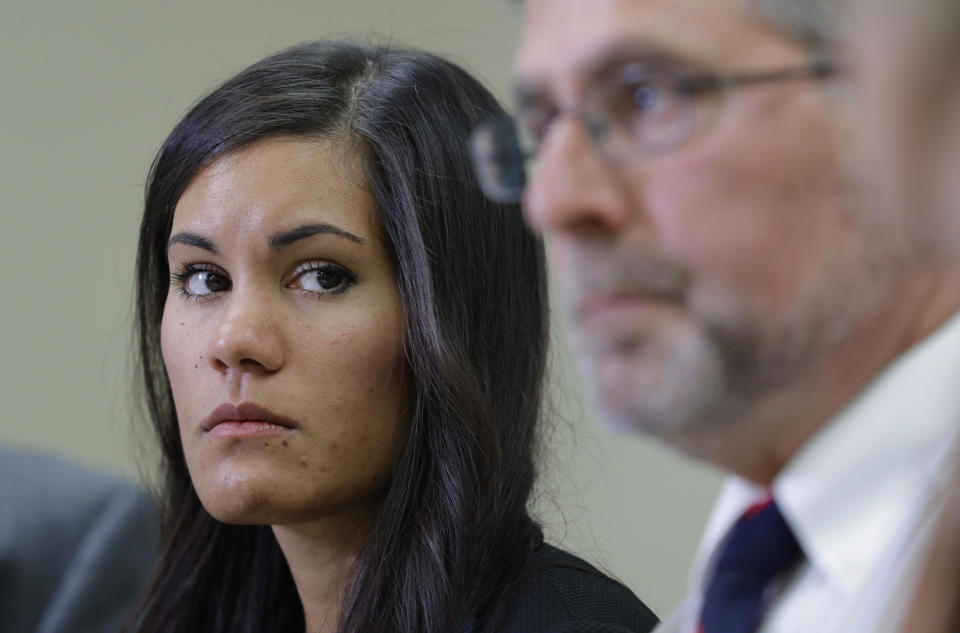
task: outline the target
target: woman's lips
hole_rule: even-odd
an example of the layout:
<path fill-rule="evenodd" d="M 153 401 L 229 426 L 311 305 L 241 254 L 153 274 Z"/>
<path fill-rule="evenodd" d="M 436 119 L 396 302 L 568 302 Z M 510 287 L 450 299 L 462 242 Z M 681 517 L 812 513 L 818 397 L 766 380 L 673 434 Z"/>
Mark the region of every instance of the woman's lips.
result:
<path fill-rule="evenodd" d="M 227 437 L 257 436 L 289 433 L 297 429 L 298 425 L 293 420 L 274 413 L 265 408 L 253 403 L 243 403 L 239 405 L 224 403 L 216 408 L 202 423 L 201 428 L 204 433 L 216 436 Z"/>
<path fill-rule="evenodd" d="M 224 421 L 219 423 L 209 430 L 208 434 L 213 436 L 228 437 L 256 436 L 286 434 L 291 433 L 293 429 L 288 427 L 261 421 Z"/>

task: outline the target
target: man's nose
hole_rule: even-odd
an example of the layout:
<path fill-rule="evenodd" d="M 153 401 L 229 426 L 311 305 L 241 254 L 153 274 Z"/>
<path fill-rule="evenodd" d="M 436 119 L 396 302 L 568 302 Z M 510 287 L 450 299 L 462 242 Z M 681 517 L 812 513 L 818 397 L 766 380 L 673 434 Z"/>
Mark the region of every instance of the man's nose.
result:
<path fill-rule="evenodd" d="M 261 374 L 269 374 L 277 371 L 284 365 L 286 358 L 286 348 L 281 329 L 280 319 L 267 293 L 260 291 L 239 291 L 234 289 L 228 299 L 220 318 L 220 322 L 213 334 L 211 342 L 210 359 L 216 369 L 224 373 L 235 372 Z"/>
<path fill-rule="evenodd" d="M 557 120 L 538 153 L 537 161 L 524 195 L 524 213 L 528 223 L 534 231 L 547 235 L 585 231 L 600 232 L 616 231 L 625 225 L 630 215 L 629 198 L 615 172 L 617 168 L 606 159 L 590 136 L 585 124 L 574 116 L 565 116 Z"/>

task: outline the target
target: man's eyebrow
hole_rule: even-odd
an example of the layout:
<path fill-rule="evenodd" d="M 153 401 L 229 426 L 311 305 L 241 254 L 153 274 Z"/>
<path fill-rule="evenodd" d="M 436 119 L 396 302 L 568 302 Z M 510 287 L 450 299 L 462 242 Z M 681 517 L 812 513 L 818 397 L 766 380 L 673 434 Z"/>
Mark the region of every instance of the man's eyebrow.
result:
<path fill-rule="evenodd" d="M 198 234 L 189 232 L 180 232 L 170 237 L 167 247 L 168 249 L 175 244 L 183 244 L 200 248 L 209 252 L 215 255 L 219 254 L 219 250 L 212 241 Z"/>
<path fill-rule="evenodd" d="M 654 67 L 682 70 L 696 69 L 702 66 L 692 55 L 684 55 L 673 49 L 647 41 L 621 40 L 605 46 L 578 63 L 574 69 L 582 90 L 595 83 L 603 80 L 626 65 L 636 62 Z M 520 106 L 534 106 L 552 102 L 548 81 L 535 77 L 520 77 L 514 85 L 514 97 Z"/>
<path fill-rule="evenodd" d="M 607 76 L 627 65 L 634 62 L 655 67 L 678 69 L 688 69 L 700 66 L 692 56 L 683 54 L 675 49 L 649 41 L 640 42 L 632 40 L 627 40 L 614 43 L 602 49 L 583 64 L 582 69 L 583 75 L 595 79 Z"/>
<path fill-rule="evenodd" d="M 291 230 L 277 233 L 270 236 L 268 243 L 270 250 L 279 250 L 297 241 L 319 234 L 327 234 L 341 237 L 357 243 L 366 243 L 368 239 L 356 235 L 333 225 L 324 223 L 299 226 Z"/>

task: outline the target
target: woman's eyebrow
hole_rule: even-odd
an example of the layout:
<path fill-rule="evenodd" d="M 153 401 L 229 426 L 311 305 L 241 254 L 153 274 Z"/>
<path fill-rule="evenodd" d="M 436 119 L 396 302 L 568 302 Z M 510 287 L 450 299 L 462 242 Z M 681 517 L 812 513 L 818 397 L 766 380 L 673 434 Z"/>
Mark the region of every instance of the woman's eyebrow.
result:
<path fill-rule="evenodd" d="M 268 240 L 269 250 L 279 250 L 297 241 L 319 234 L 326 234 L 335 235 L 359 243 L 367 243 L 367 239 L 330 224 L 321 223 L 305 225 L 286 231 L 273 234 Z M 170 237 L 168 241 L 167 250 L 174 244 L 182 244 L 200 248 L 215 255 L 219 254 L 219 249 L 212 241 L 198 234 L 190 232 L 180 232 Z"/>
<path fill-rule="evenodd" d="M 341 237 L 357 243 L 367 243 L 367 239 L 356 235 L 333 225 L 323 223 L 305 225 L 286 231 L 273 234 L 268 241 L 269 250 L 279 250 L 297 241 L 319 234 L 328 234 Z"/>
<path fill-rule="evenodd" d="M 183 244 L 200 248 L 209 252 L 215 255 L 219 254 L 219 250 L 213 242 L 206 238 L 198 234 L 189 232 L 180 232 L 170 237 L 167 247 L 168 251 L 173 244 Z"/>

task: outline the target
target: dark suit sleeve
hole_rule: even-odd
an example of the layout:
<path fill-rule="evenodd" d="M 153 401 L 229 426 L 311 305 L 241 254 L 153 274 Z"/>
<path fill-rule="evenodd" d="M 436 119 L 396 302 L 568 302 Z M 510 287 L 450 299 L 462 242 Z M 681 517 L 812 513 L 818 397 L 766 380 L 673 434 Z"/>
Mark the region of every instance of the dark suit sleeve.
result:
<path fill-rule="evenodd" d="M 156 555 L 158 539 L 158 516 L 151 498 L 142 489 L 122 479 L 50 456 L 0 448 L 0 610 L 3 633 L 116 633 L 139 597 Z"/>
<path fill-rule="evenodd" d="M 119 630 L 143 589 L 146 575 L 152 566 L 155 554 L 151 541 L 155 540 L 156 519 L 151 500 L 144 492 L 131 488 L 123 488 L 107 500 L 100 513 L 87 528 L 73 557 L 68 563 L 56 590 L 47 605 L 37 633 L 84 632 L 95 633 Z"/>

